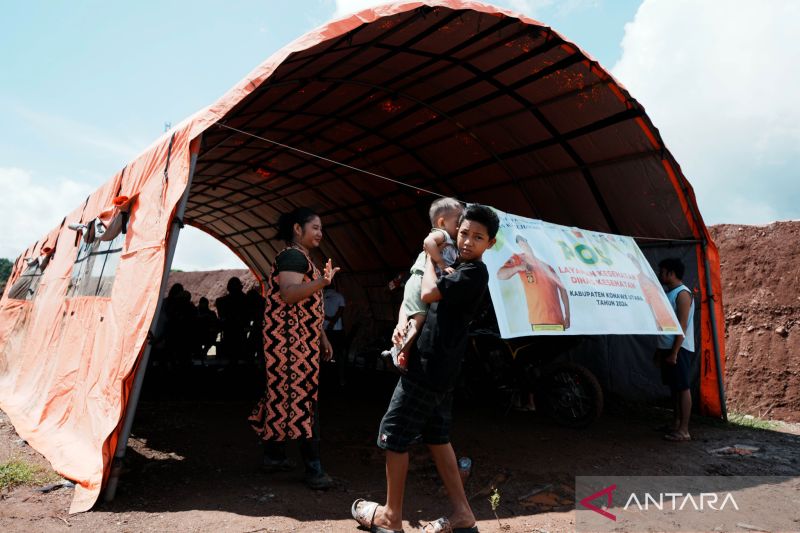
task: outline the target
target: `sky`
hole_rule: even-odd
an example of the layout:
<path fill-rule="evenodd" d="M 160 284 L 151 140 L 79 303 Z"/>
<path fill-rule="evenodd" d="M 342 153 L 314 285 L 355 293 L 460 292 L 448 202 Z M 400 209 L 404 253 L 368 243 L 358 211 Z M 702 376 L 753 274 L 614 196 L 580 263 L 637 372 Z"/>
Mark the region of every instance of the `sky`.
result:
<path fill-rule="evenodd" d="M 365 0 L 228 0 L 224 3 L 205 0 L 116 2 L 85 0 L 66 2 L 10 0 L 4 3 L 0 50 L 0 209 L 5 222 L 0 233 L 0 257 L 14 259 L 158 137 L 169 123 L 174 124 L 214 101 L 282 46 L 333 18 L 380 2 Z M 776 220 L 800 219 L 800 181 L 795 163 L 800 157 L 800 110 L 795 97 L 800 86 L 800 43 L 800 1 L 784 0 L 494 0 L 495 4 L 527 15 L 549 25 L 597 59 L 641 102 L 694 188 L 705 223 L 765 224 Z M 172 268 L 191 270 L 245 267 L 228 249 L 200 231 L 186 227 L 181 234 Z"/>

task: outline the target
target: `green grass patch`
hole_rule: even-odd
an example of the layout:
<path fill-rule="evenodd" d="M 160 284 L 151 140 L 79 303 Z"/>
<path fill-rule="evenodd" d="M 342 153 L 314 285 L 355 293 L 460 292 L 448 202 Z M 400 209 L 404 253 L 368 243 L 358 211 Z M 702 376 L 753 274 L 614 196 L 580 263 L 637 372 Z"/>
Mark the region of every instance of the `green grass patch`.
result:
<path fill-rule="evenodd" d="M 0 490 L 11 488 L 21 485 L 42 485 L 57 481 L 61 478 L 56 473 L 31 464 L 23 460 L 17 459 L 13 459 L 4 463 L 0 463 Z"/>
<path fill-rule="evenodd" d="M 728 418 L 728 424 L 753 429 L 770 430 L 774 430 L 779 427 L 777 423 L 771 421 L 760 419 L 751 415 L 748 415 L 740 413 L 729 413 Z"/>

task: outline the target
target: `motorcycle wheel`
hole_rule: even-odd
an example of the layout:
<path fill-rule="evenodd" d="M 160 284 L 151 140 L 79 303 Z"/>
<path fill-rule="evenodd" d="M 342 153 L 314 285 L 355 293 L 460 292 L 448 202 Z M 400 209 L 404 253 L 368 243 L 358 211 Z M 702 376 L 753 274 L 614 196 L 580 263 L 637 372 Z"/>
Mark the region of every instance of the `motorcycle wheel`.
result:
<path fill-rule="evenodd" d="M 603 407 L 603 394 L 601 386 L 595 376 L 586 368 L 578 364 L 569 362 L 564 362 L 555 364 L 546 370 L 538 381 L 536 399 L 538 407 L 547 415 L 560 425 L 572 428 L 582 428 L 589 425 L 601 415 Z"/>

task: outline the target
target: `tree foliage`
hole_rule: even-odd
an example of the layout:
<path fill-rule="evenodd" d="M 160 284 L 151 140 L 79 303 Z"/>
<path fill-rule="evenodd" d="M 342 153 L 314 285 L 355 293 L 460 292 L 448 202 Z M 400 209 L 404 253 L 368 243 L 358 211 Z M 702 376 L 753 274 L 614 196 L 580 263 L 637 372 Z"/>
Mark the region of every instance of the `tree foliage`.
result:
<path fill-rule="evenodd" d="M 3 284 L 7 281 L 11 274 L 13 263 L 9 260 L 5 258 L 0 258 L 0 284 Z"/>

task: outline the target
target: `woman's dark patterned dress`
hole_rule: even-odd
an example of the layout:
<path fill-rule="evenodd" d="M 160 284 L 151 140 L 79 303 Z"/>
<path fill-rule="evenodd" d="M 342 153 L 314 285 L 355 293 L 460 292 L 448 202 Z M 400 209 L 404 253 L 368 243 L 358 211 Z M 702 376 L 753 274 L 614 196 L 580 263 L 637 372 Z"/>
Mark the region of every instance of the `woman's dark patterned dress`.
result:
<path fill-rule="evenodd" d="M 311 438 L 318 392 L 319 377 L 321 332 L 324 315 L 322 291 L 316 291 L 309 297 L 295 304 L 286 304 L 280 297 L 278 274 L 274 264 L 266 285 L 266 304 L 264 334 L 267 383 L 266 395 L 260 401 L 249 418 L 251 425 L 263 440 L 279 441 Z M 304 252 L 309 267 L 304 275 L 303 284 L 319 278 L 320 272 Z M 292 249 L 303 251 L 296 248 L 287 248 L 279 253 Z"/>

